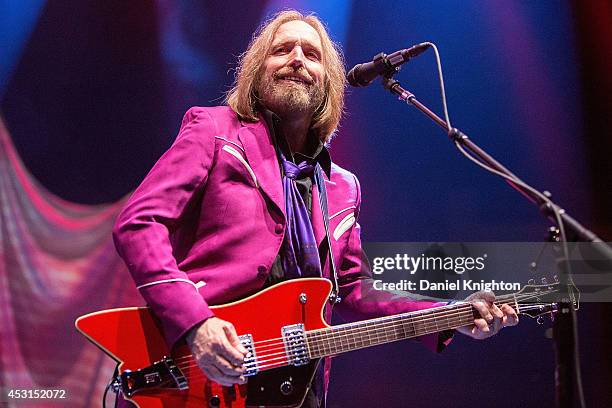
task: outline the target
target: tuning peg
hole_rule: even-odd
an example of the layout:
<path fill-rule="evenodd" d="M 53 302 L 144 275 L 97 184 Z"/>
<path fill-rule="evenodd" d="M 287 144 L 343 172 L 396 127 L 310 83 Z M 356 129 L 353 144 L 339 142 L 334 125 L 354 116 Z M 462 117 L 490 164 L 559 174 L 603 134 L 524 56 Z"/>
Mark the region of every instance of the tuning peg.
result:
<path fill-rule="evenodd" d="M 531 271 L 532 272 L 536 272 L 537 270 L 537 263 L 535 262 L 531 262 L 529 266 Z"/>
<path fill-rule="evenodd" d="M 528 284 L 531 285 L 535 284 L 535 280 L 532 278 L 528 280 Z"/>
<path fill-rule="evenodd" d="M 553 278 L 556 283 L 559 283 L 559 279 L 558 275 L 554 275 L 554 276 Z"/>
<path fill-rule="evenodd" d="M 548 241 L 551 242 L 559 242 L 560 235 L 560 231 L 558 227 L 554 226 L 550 226 L 548 230 Z M 554 246 L 553 249 L 555 249 Z"/>
<path fill-rule="evenodd" d="M 547 285 L 547 280 L 544 276 L 542 279 L 541 277 L 541 283 L 545 285 L 546 283 Z"/>

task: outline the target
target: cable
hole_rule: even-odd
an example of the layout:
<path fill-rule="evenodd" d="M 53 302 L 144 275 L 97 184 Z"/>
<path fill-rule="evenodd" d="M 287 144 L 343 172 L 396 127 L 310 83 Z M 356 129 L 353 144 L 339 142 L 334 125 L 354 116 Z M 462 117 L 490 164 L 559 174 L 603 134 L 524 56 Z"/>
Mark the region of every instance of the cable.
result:
<path fill-rule="evenodd" d="M 103 395 L 103 405 L 102 403 L 103 408 L 106 408 L 106 401 L 108 392 L 111 387 L 112 383 L 112 380 L 106 387 L 104 392 Z"/>
<path fill-rule="evenodd" d="M 444 81 L 443 77 L 441 61 L 438 49 L 434 43 L 430 42 L 425 42 L 421 44 L 426 44 L 430 46 L 433 50 L 435 55 L 437 66 L 439 79 L 441 96 L 442 100 L 444 116 L 445 120 L 448 130 L 452 129 L 448 112 L 446 96 Z M 407 103 L 410 103 L 410 100 L 406 100 Z"/>
<path fill-rule="evenodd" d="M 106 408 L 106 401 L 108 392 L 115 384 L 117 380 L 119 372 L 119 364 L 117 364 L 111 379 L 106 387 L 104 392 L 103 395 L 102 408 Z M 117 408 L 118 402 L 118 394 L 117 394 L 115 399 L 114 406 L 116 408 Z"/>

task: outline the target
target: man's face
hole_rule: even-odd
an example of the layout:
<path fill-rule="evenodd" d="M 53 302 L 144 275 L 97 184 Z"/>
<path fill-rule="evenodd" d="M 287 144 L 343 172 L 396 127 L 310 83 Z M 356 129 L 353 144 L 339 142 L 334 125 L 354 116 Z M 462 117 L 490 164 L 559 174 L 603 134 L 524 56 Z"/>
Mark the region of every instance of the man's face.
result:
<path fill-rule="evenodd" d="M 273 39 L 271 48 L 262 66 L 261 76 L 257 85 L 257 93 L 266 107 L 282 117 L 301 115 L 311 115 L 322 102 L 324 95 L 323 83 L 324 73 L 322 62 L 322 48 L 320 38 L 315 29 L 308 24 L 302 21 L 295 20 L 282 24 L 278 29 Z"/>

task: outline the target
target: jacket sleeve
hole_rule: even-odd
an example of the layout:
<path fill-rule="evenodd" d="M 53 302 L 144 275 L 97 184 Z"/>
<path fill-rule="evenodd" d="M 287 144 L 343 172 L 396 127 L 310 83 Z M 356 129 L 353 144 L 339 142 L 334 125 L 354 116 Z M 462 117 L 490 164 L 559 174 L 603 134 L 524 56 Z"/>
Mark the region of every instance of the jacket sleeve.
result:
<path fill-rule="evenodd" d="M 448 302 L 439 302 L 419 299 L 407 292 L 402 295 L 385 291 L 374 289 L 374 282 L 369 262 L 362 248 L 360 236 L 360 225 L 356 222 L 352 227 L 349 237 L 348 247 L 345 252 L 338 268 L 338 282 L 341 301 L 335 309 L 344 320 L 355 321 L 415 311 L 446 305 Z M 417 339 L 430 349 L 436 351 L 442 351 L 452 338 L 452 330 L 439 333 L 417 337 Z M 356 209 L 356 218 L 358 218 L 361 200 L 360 184 L 355 176 L 357 194 L 355 203 Z"/>
<path fill-rule="evenodd" d="M 179 133 L 175 141 L 154 166 L 130 198 L 118 217 L 113 229 L 113 239 L 118 252 L 125 262 L 139 291 L 161 322 L 163 331 L 168 344 L 172 346 L 193 326 L 214 315 L 194 284 L 177 265 L 170 239 L 172 231 L 178 226 L 192 200 L 205 185 L 213 162 L 215 122 L 205 108 L 191 108 L 184 116 Z"/>

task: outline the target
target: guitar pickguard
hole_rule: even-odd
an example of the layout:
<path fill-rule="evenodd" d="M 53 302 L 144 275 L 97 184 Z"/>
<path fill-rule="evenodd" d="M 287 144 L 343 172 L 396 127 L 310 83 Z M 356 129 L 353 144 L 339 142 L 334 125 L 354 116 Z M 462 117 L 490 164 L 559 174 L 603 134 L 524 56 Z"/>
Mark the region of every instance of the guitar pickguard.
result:
<path fill-rule="evenodd" d="M 292 366 L 288 366 L 262 372 L 255 376 L 248 379 L 246 405 L 251 406 L 286 407 L 293 407 L 301 405 L 315 375 L 320 360 L 316 359 L 303 366 L 296 367 Z"/>

